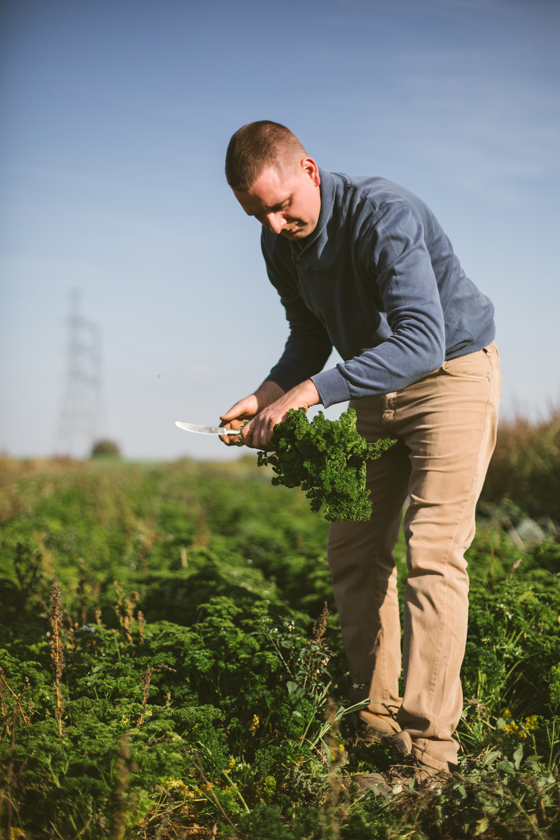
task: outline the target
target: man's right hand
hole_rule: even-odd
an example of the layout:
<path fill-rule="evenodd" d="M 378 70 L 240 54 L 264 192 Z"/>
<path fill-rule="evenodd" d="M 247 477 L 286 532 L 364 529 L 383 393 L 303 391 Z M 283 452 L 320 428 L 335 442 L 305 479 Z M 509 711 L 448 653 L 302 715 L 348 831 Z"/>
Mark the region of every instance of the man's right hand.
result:
<path fill-rule="evenodd" d="M 222 421 L 221 426 L 231 429 L 240 429 L 246 421 L 250 420 L 264 408 L 279 399 L 286 392 L 279 386 L 270 380 L 265 380 L 254 393 L 249 395 L 236 403 L 220 418 Z M 241 446 L 244 442 L 242 436 L 226 435 L 219 438 L 227 445 L 236 445 Z"/>

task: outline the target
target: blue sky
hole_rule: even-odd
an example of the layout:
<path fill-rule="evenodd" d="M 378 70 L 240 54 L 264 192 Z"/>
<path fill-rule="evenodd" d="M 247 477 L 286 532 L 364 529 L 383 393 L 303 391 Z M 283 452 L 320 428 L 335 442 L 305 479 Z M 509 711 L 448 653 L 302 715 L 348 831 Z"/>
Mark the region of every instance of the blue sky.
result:
<path fill-rule="evenodd" d="M 83 314 L 100 327 L 103 344 L 103 434 L 119 441 L 126 456 L 135 458 L 238 457 L 214 440 L 185 434 L 174 427 L 174 420 L 209 423 L 260 383 L 280 355 L 287 333 L 283 312 L 266 278 L 259 247 L 259 225 L 240 210 L 223 178 L 223 158 L 230 135 L 244 122 L 267 117 L 289 125 L 325 170 L 386 176 L 420 195 L 432 207 L 450 237 L 467 273 L 495 303 L 504 378 L 504 417 L 518 408 L 536 417 L 560 397 L 557 261 L 560 121 L 559 64 L 560 5 L 554 0 L 288 0 L 281 4 L 243 0 L 3 0 L 0 27 L 0 448 L 15 456 L 52 453 L 64 388 L 66 329 L 70 289 L 80 289 Z"/>

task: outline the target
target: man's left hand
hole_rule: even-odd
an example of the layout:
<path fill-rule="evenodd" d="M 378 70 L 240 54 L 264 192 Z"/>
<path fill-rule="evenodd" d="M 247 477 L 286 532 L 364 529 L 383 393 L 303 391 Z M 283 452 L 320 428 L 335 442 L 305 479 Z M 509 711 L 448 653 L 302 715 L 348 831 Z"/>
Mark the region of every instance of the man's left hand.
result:
<path fill-rule="evenodd" d="M 302 407 L 307 410 L 310 406 L 321 403 L 320 395 L 312 380 L 308 379 L 290 390 L 277 400 L 266 407 L 253 418 L 241 431 L 244 442 L 249 448 L 264 449 L 270 448 L 269 444 L 276 424 L 286 420 L 290 409 L 296 409 Z"/>

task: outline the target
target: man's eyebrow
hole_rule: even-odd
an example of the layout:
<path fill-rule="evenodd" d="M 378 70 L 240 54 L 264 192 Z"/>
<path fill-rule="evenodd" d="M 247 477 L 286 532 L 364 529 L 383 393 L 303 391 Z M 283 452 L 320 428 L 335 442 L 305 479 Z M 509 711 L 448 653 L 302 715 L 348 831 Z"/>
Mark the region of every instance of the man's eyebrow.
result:
<path fill-rule="evenodd" d="M 264 213 L 272 212 L 276 212 L 282 209 L 286 204 L 291 202 L 293 194 L 289 194 L 288 196 L 275 204 L 269 207 L 265 208 Z M 262 215 L 261 213 L 246 213 L 250 216 L 255 217 Z"/>
<path fill-rule="evenodd" d="M 285 198 L 278 202 L 274 205 L 267 208 L 268 212 L 274 212 L 280 210 L 285 204 L 290 202 L 292 198 L 292 193 Z"/>

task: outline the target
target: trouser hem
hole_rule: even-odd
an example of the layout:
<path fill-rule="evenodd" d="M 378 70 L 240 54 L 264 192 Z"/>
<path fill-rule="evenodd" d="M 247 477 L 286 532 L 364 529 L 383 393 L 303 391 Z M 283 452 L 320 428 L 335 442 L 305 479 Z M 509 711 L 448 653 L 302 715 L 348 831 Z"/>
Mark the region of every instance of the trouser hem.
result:
<path fill-rule="evenodd" d="M 449 771 L 449 762 L 444 762 L 434 759 L 425 752 L 417 747 L 413 743 L 412 750 L 412 754 L 414 758 L 433 769 L 448 773 Z"/>

